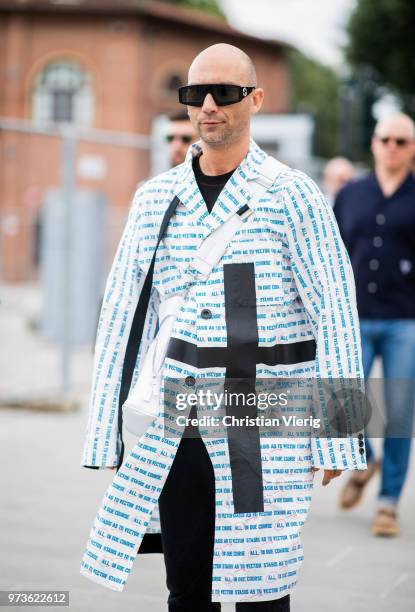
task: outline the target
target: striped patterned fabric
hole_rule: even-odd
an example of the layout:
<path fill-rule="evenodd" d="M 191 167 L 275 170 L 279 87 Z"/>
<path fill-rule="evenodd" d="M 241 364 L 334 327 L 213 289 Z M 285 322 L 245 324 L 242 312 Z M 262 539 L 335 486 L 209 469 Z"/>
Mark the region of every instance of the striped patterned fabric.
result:
<path fill-rule="evenodd" d="M 175 346 L 190 347 L 197 361 L 168 356 L 163 371 L 164 381 L 193 377 L 214 382 L 225 377 L 225 365 L 206 365 L 201 355 L 226 354 L 215 349 L 234 349 L 228 370 L 235 372 L 248 361 L 256 379 L 357 379 L 363 383 L 359 330 L 352 270 L 331 209 L 314 182 L 303 173 L 285 166 L 272 187 L 254 205 L 254 214 L 248 217 L 206 282 L 196 278 L 188 265 L 201 241 L 245 205 L 250 205 L 250 182 L 257 178 L 266 155 L 252 139 L 248 154 L 224 188 L 210 215 L 199 191 L 192 168 L 192 156 L 200 154 L 200 142 L 191 146 L 183 164 L 141 185 L 134 198 L 125 229 L 108 278 L 98 329 L 89 415 L 81 464 L 98 467 L 116 466 L 121 444 L 117 428 L 118 399 L 123 360 L 134 311 L 154 251 L 161 220 L 174 195 L 181 200 L 157 252 L 152 293 L 133 381 L 137 380 L 141 359 L 157 331 L 157 312 L 160 301 L 192 284 L 173 330 Z M 366 469 L 365 452 L 357 438 L 282 437 L 269 431 L 258 439 L 259 476 L 246 474 L 246 487 L 235 484 L 242 472 L 233 462 L 234 449 L 227 436 L 211 437 L 201 431 L 216 474 L 216 512 L 212 599 L 223 602 L 272 600 L 284 596 L 293 588 L 303 559 L 300 532 L 309 511 L 314 478 L 312 466 L 328 469 Z M 168 436 L 164 428 L 168 400 L 160 406 L 160 415 L 126 457 L 105 494 L 94 521 L 82 561 L 81 574 L 107 587 L 122 592 L 144 534 L 157 528 L 157 503 L 181 438 Z M 256 501 L 249 501 L 250 480 L 257 482 Z M 248 311 L 257 313 L 254 327 L 244 317 Z M 302 346 L 315 346 L 313 354 L 295 351 Z M 260 357 L 261 355 L 292 355 L 287 359 Z M 320 400 L 317 412 L 324 417 L 325 407 Z M 250 303 L 249 286 L 253 290 L 254 304 Z M 244 323 L 233 322 L 231 312 Z M 291 356 L 303 355 L 297 362 Z"/>

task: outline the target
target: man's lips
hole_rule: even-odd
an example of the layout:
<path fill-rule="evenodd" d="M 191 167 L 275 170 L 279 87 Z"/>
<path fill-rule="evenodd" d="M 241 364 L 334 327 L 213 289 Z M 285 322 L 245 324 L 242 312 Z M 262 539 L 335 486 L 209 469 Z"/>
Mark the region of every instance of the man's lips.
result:
<path fill-rule="evenodd" d="M 217 125 L 221 123 L 223 123 L 223 121 L 202 121 L 201 124 L 204 125 Z"/>

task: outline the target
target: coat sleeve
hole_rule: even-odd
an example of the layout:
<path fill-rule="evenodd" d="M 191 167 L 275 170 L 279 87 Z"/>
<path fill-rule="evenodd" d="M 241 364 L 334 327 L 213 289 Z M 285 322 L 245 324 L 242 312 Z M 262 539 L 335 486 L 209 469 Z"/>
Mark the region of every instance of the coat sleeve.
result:
<path fill-rule="evenodd" d="M 344 437 L 335 437 L 329 423 L 333 415 L 327 393 L 321 394 L 320 387 L 347 383 L 349 388 L 356 389 L 358 419 L 356 419 L 356 402 L 347 402 L 342 406 L 352 411 L 356 422 L 364 423 L 364 388 L 359 325 L 356 302 L 354 277 L 348 254 L 342 241 L 332 209 L 314 181 L 303 173 L 293 172 L 294 176 L 283 189 L 285 233 L 291 260 L 291 266 L 298 292 L 306 311 L 316 343 L 315 383 L 313 397 L 313 409 L 321 419 L 323 428 L 330 431 L 330 435 L 318 435 L 311 438 L 312 461 L 314 467 L 329 469 L 367 469 L 362 431 L 354 432 Z"/>
<path fill-rule="evenodd" d="M 81 466 L 95 468 L 116 467 L 121 449 L 121 437 L 118 431 L 118 405 L 124 356 L 135 310 L 145 279 L 145 274 L 139 266 L 140 232 L 140 219 L 142 199 L 139 188 L 133 199 L 126 224 L 114 258 L 106 284 L 98 325 L 94 356 L 92 383 L 89 402 L 89 412 L 82 456 Z M 158 317 L 157 293 L 153 288 L 144 328 L 142 340 L 133 376 L 133 383 L 137 376 L 141 357 L 156 333 Z"/>

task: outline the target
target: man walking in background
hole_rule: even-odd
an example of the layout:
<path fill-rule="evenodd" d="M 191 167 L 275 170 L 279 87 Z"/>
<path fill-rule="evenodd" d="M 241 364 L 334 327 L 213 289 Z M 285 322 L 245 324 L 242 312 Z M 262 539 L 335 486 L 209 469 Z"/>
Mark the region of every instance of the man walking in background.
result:
<path fill-rule="evenodd" d="M 192 124 L 189 119 L 188 114 L 184 111 L 178 111 L 169 116 L 169 122 L 166 133 L 166 140 L 168 148 L 169 158 L 171 167 L 177 166 L 183 162 L 189 147 L 196 140 L 197 135 Z"/>
<path fill-rule="evenodd" d="M 374 358 L 379 355 L 383 366 L 386 414 L 387 423 L 383 447 L 382 477 L 377 511 L 372 528 L 373 535 L 393 536 L 399 533 L 397 506 L 407 474 L 411 443 L 414 402 L 415 356 L 415 181 L 410 169 L 415 149 L 415 130 L 413 121 L 406 115 L 399 113 L 379 122 L 375 129 L 371 148 L 375 163 L 375 171 L 368 176 L 347 185 L 339 193 L 335 202 L 334 210 L 343 239 L 350 256 L 356 280 L 358 311 L 360 315 L 363 362 L 365 378 L 369 376 Z M 368 471 L 352 474 L 342 492 L 340 502 L 342 509 L 353 508 L 360 501 L 364 488 L 379 467 L 379 462 L 375 458 L 371 444 L 366 440 Z"/>
<path fill-rule="evenodd" d="M 324 167 L 323 178 L 324 192 L 330 205 L 333 206 L 336 197 L 341 188 L 345 186 L 350 181 L 354 179 L 356 174 L 353 164 L 346 157 L 336 157 L 329 160 Z"/>

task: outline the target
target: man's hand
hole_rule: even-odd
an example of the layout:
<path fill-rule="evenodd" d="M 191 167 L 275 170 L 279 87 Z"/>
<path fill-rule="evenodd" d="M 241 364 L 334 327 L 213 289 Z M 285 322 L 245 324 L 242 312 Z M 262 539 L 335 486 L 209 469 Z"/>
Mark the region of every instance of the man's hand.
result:
<path fill-rule="evenodd" d="M 322 481 L 322 485 L 325 486 L 333 479 L 341 475 L 341 474 L 343 470 L 329 470 L 325 469 L 324 472 L 323 480 Z M 319 470 L 320 468 L 313 467 L 312 470 L 315 472 Z"/>

